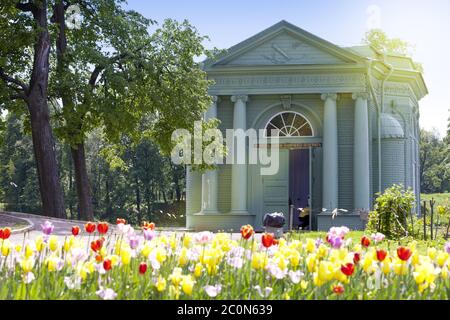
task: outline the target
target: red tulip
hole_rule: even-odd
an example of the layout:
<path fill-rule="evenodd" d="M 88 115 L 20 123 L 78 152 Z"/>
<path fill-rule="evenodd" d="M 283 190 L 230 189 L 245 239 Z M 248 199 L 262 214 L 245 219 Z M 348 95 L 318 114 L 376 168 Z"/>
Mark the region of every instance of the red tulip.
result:
<path fill-rule="evenodd" d="M 369 238 L 365 236 L 364 235 L 361 239 L 361 245 L 367 248 L 368 247 L 369 247 L 371 242 Z"/>
<path fill-rule="evenodd" d="M 384 261 L 387 255 L 387 252 L 385 250 L 381 249 L 376 251 L 377 259 L 377 260 L 381 262 Z"/>
<path fill-rule="evenodd" d="M 246 225 L 241 227 L 240 232 L 243 239 L 247 240 L 254 234 L 254 230 L 252 226 L 250 225 Z"/>
<path fill-rule="evenodd" d="M 112 266 L 112 263 L 110 259 L 105 259 L 103 263 L 103 268 L 107 271 L 111 270 Z"/>
<path fill-rule="evenodd" d="M 341 266 L 341 270 L 346 276 L 350 276 L 354 273 L 355 269 L 354 264 L 350 263 L 348 263 L 346 264 Z"/>
<path fill-rule="evenodd" d="M 343 293 L 344 293 L 344 289 L 343 285 L 340 284 L 338 285 L 333 286 L 333 291 L 334 293 L 339 295 Z"/>
<path fill-rule="evenodd" d="M 404 261 L 406 261 L 411 257 L 412 253 L 412 252 L 409 248 L 405 247 L 399 247 L 397 250 L 397 254 L 400 259 Z"/>
<path fill-rule="evenodd" d="M 5 240 L 9 238 L 11 234 L 11 229 L 7 227 L 6 227 L 2 229 L 0 227 L 0 239 Z"/>
<path fill-rule="evenodd" d="M 264 233 L 262 236 L 262 243 L 264 247 L 268 248 L 274 244 L 274 235 L 271 233 Z"/>
<path fill-rule="evenodd" d="M 102 262 L 103 258 L 100 254 L 98 255 L 96 255 L 95 259 L 98 263 Z"/>
<path fill-rule="evenodd" d="M 354 253 L 353 260 L 356 265 L 360 260 L 361 258 L 360 253 Z"/>
<path fill-rule="evenodd" d="M 96 228 L 96 227 L 95 223 L 89 222 L 85 224 L 85 231 L 90 234 L 94 232 Z"/>
<path fill-rule="evenodd" d="M 99 222 L 97 226 L 97 229 L 100 234 L 106 234 L 108 230 L 108 223 L 106 222 Z"/>
<path fill-rule="evenodd" d="M 97 239 L 99 240 L 92 241 L 91 244 L 91 249 L 95 252 L 96 252 L 100 251 L 103 245 L 103 239 Z"/>
<path fill-rule="evenodd" d="M 147 269 L 147 264 L 144 262 L 142 262 L 139 266 L 139 273 L 143 275 L 144 274 L 146 273 Z"/>
<path fill-rule="evenodd" d="M 126 224 L 126 220 L 121 218 L 117 218 L 116 222 L 117 226 L 119 224 L 124 224 L 125 225 Z"/>
<path fill-rule="evenodd" d="M 79 226 L 72 226 L 72 232 L 73 236 L 77 236 L 79 234 L 80 230 Z"/>
<path fill-rule="evenodd" d="M 145 230 L 154 230 L 155 228 L 155 223 L 151 222 L 150 223 L 145 221 L 144 223 L 143 221 L 143 226 L 141 227 Z"/>

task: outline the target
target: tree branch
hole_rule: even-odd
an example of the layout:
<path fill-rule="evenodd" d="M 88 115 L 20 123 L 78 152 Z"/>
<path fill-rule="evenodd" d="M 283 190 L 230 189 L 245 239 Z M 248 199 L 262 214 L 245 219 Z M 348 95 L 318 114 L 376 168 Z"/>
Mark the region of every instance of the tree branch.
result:
<path fill-rule="evenodd" d="M 11 83 L 16 85 L 20 87 L 24 92 L 24 93 L 28 92 L 28 86 L 19 80 L 7 75 L 4 71 L 4 69 L 0 67 L 0 77 L 6 84 Z M 16 90 L 19 88 L 15 88 Z"/>
<path fill-rule="evenodd" d="M 129 54 L 128 53 L 124 53 L 112 57 L 108 59 L 107 63 L 97 65 L 92 73 L 90 78 L 89 83 L 92 87 L 96 84 L 99 74 L 105 69 L 108 64 L 111 64 L 115 62 L 120 61 L 126 58 Z"/>
<path fill-rule="evenodd" d="M 18 4 L 17 2 L 15 7 L 23 12 L 34 12 L 36 10 L 36 6 L 31 2 L 23 3 L 19 2 Z"/>

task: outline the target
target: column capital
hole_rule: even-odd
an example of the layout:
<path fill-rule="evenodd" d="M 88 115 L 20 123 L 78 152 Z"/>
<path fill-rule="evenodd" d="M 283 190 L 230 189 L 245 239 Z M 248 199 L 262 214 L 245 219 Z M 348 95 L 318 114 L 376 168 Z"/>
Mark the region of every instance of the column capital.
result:
<path fill-rule="evenodd" d="M 338 94 L 336 93 L 325 93 L 321 95 L 321 99 L 325 101 L 328 99 L 330 99 L 334 101 L 337 101 L 338 99 Z"/>
<path fill-rule="evenodd" d="M 244 103 L 246 103 L 247 102 L 249 98 L 248 99 L 248 95 L 235 95 L 231 96 L 231 101 L 235 103 L 240 100 L 241 101 Z"/>
<path fill-rule="evenodd" d="M 370 97 L 368 93 L 366 92 L 357 92 L 352 94 L 352 99 L 354 100 L 361 99 L 365 100 L 369 100 Z"/>
<path fill-rule="evenodd" d="M 211 98 L 213 103 L 217 103 L 221 101 L 220 97 L 215 95 L 212 95 Z"/>

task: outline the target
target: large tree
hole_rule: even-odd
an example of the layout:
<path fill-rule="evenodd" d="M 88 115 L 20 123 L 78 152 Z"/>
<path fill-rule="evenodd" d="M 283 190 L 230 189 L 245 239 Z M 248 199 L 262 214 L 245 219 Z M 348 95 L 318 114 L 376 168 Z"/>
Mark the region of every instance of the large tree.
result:
<path fill-rule="evenodd" d="M 3 0 L 0 9 L 0 94 L 1 108 L 21 114 L 27 113 L 32 135 L 33 147 L 39 181 L 39 186 L 43 213 L 49 216 L 65 217 L 65 211 L 63 193 L 59 179 L 57 162 L 54 147 L 54 140 L 50 123 L 50 114 L 48 106 L 48 87 L 50 63 L 49 58 L 51 43 L 48 20 L 48 11 L 49 3 L 45 0 L 38 0 L 23 2 L 15 0 Z"/>
<path fill-rule="evenodd" d="M 187 22 L 179 23 L 169 19 L 151 35 L 148 30 L 155 22 L 147 19 L 135 12 L 121 9 L 121 0 L 92 0 L 88 4 L 83 1 L 67 1 L 57 0 L 52 20 L 56 26 L 56 72 L 52 85 L 54 97 L 60 100 L 61 108 L 56 107 L 56 117 L 58 125 L 56 132 L 60 138 L 71 146 L 80 214 L 83 219 L 93 219 L 92 195 L 88 175 L 84 142 L 87 134 L 97 127 L 103 128 L 103 139 L 120 149 L 124 135 L 130 138 L 132 143 L 144 138 L 150 138 L 158 143 L 163 152 L 168 153 L 172 146 L 170 138 L 173 130 L 180 128 L 193 128 L 194 121 L 199 119 L 211 102 L 207 94 L 208 83 L 206 76 L 194 58 L 207 53 L 202 44 L 205 38 L 199 35 L 196 29 Z M 67 28 L 65 11 L 70 5 L 77 4 L 80 9 L 80 28 Z"/>

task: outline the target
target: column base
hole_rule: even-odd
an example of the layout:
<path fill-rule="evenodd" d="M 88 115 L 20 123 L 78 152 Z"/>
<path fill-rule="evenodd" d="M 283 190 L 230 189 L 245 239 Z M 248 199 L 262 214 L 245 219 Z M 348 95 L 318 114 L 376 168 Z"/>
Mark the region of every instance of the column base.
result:
<path fill-rule="evenodd" d="M 229 214 L 234 215 L 250 215 L 248 211 L 246 210 L 231 210 Z"/>
<path fill-rule="evenodd" d="M 217 215 L 222 214 L 216 209 L 210 209 L 206 210 L 207 209 L 203 210 L 200 210 L 202 211 L 192 214 L 195 215 Z"/>
<path fill-rule="evenodd" d="M 186 218 L 186 227 L 195 231 L 202 231 L 227 232 L 238 232 L 242 226 L 247 224 L 254 225 L 255 215 L 249 214 L 250 213 L 244 214 L 223 213 L 219 214 L 205 214 L 197 213 L 199 214 L 187 215 Z"/>

